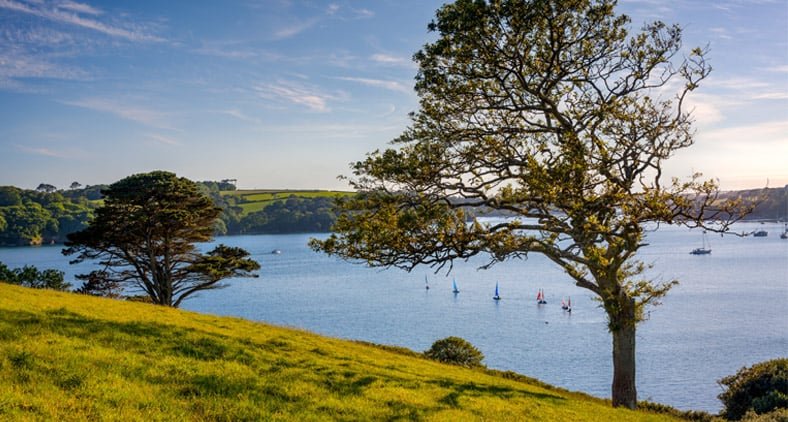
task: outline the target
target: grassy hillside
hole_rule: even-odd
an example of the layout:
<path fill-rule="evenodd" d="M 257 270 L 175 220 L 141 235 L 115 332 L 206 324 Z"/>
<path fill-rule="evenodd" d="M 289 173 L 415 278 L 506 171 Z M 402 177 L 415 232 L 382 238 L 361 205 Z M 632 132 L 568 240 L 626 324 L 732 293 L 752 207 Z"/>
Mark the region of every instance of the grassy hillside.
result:
<path fill-rule="evenodd" d="M 308 198 L 327 197 L 334 198 L 352 195 L 356 193 L 344 191 L 308 190 L 278 190 L 257 189 L 253 190 L 246 190 L 224 191 L 220 192 L 222 196 L 233 196 L 237 198 L 238 204 L 243 210 L 244 216 L 252 212 L 259 211 L 272 203 L 285 200 L 291 196 L 302 198 Z"/>
<path fill-rule="evenodd" d="M 491 373 L 448 366 L 376 346 L 328 338 L 301 331 L 230 318 L 210 316 L 149 305 L 40 290 L 27 289 L 0 283 L 0 420 L 325 420 L 329 419 L 354 420 L 422 419 L 427 420 L 618 420 L 670 420 L 667 416 L 613 409 L 603 401 Z"/>

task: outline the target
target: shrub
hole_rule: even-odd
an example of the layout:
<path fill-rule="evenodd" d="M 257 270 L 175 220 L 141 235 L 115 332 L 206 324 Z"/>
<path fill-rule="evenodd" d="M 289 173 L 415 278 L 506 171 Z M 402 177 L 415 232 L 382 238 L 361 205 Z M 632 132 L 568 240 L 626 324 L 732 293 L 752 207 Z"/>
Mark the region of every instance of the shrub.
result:
<path fill-rule="evenodd" d="M 461 338 L 452 336 L 439 340 L 432 344 L 431 348 L 423 353 L 427 358 L 450 364 L 466 367 L 483 367 L 481 362 L 484 358 L 483 354 L 469 342 Z"/>
<path fill-rule="evenodd" d="M 788 409 L 783 408 L 772 411 L 768 413 L 761 414 L 757 414 L 752 411 L 748 411 L 744 416 L 742 420 L 744 422 L 788 422 Z"/>
<path fill-rule="evenodd" d="M 718 396 L 724 406 L 723 415 L 729 420 L 739 420 L 749 411 L 759 414 L 768 413 L 775 409 L 788 408 L 788 358 L 781 358 L 755 364 L 751 367 L 744 367 L 735 374 L 721 379 L 718 383 L 726 390 Z"/>

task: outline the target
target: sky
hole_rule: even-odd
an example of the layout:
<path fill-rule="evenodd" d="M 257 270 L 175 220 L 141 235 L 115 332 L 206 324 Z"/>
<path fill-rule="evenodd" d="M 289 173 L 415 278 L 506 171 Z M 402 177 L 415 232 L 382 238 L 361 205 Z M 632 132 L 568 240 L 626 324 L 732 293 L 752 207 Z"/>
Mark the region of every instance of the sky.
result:
<path fill-rule="evenodd" d="M 195 180 L 237 179 L 238 188 L 348 189 L 338 175 L 350 175 L 349 165 L 376 149 L 384 148 L 408 126 L 408 113 L 417 110 L 419 100 L 412 89 L 417 68 L 410 57 L 436 36 L 426 28 L 444 1 L 424 0 L 330 1 L 262 0 L 214 1 L 138 0 L 127 2 L 56 0 L 0 0 L 0 184 L 32 188 L 46 182 L 63 189 L 75 181 L 84 185 L 111 183 L 131 174 L 161 169 Z M 676 154 L 665 166 L 667 176 L 685 177 L 696 171 L 717 179 L 724 190 L 788 185 L 788 0 L 621 0 L 616 11 L 630 15 L 633 30 L 654 19 L 682 25 L 686 47 L 709 46 L 712 74 L 691 97 L 697 129 L 695 145 Z"/>

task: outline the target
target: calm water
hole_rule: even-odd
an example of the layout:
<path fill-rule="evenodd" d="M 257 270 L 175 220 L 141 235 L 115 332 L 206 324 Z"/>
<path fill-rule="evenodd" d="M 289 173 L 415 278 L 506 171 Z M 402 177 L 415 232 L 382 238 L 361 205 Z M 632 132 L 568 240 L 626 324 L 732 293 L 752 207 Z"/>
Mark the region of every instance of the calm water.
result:
<path fill-rule="evenodd" d="M 481 349 L 489 367 L 512 370 L 567 388 L 608 398 L 611 378 L 611 338 L 606 329 L 604 313 L 585 290 L 576 287 L 555 265 L 536 255 L 525 261 L 509 261 L 486 271 L 475 270 L 480 261 L 456 264 L 451 275 L 435 274 L 426 268 L 409 273 L 398 270 L 379 270 L 351 264 L 311 252 L 305 245 L 311 235 L 267 235 L 219 238 L 220 242 L 248 249 L 263 266 L 259 279 L 230 280 L 226 289 L 206 292 L 186 302 L 184 308 L 201 312 L 235 316 L 305 329 L 326 335 L 402 346 L 425 351 L 433 341 L 452 335 L 463 337 Z M 779 240 L 780 224 L 741 223 L 735 231 L 769 230 L 768 238 L 709 237 L 713 254 L 698 257 L 687 253 L 701 244 L 701 232 L 668 226 L 648 235 L 649 246 L 640 251 L 642 259 L 655 265 L 650 274 L 665 280 L 676 278 L 681 281 L 638 328 L 638 386 L 640 399 L 664 403 L 683 409 L 718 411 L 721 407 L 716 397 L 721 390 L 716 381 L 741 367 L 772 358 L 788 356 L 788 240 Z M 0 249 L 0 260 L 13 268 L 26 264 L 65 270 L 68 279 L 91 268 L 88 263 L 70 267 L 57 246 Z M 571 316 L 560 309 L 561 297 L 572 297 L 573 309 Z M 538 288 L 545 290 L 548 304 L 540 307 L 534 303 Z M 501 302 L 491 300 L 496 281 L 500 282 Z M 451 278 L 456 278 L 461 294 L 451 294 Z M 279 256 L 270 253 L 274 248 L 283 251 Z M 425 290 L 425 274 L 432 289 Z"/>

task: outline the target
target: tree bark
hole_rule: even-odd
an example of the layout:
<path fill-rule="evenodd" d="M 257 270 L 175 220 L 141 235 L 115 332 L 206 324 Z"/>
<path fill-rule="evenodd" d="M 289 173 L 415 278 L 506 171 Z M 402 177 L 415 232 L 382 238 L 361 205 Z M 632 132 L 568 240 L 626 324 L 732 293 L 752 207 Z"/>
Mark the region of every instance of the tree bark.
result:
<path fill-rule="evenodd" d="M 635 348 L 636 340 L 635 336 L 636 332 L 635 309 L 634 300 L 630 299 L 626 305 L 619 311 L 622 315 L 617 316 L 618 323 L 612 332 L 613 342 L 613 364 L 612 401 L 613 407 L 626 407 L 630 409 L 635 409 L 637 405 Z"/>

